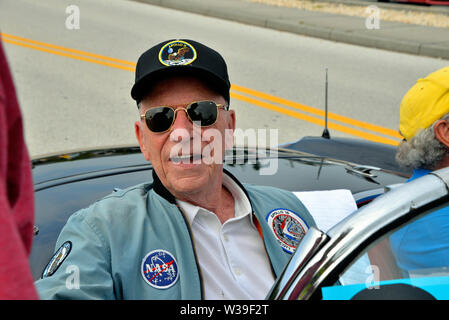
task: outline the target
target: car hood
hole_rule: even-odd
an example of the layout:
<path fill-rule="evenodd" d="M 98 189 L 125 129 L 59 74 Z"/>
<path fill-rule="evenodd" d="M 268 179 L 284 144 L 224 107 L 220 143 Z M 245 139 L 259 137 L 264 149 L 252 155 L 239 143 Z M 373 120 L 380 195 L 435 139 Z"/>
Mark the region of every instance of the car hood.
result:
<path fill-rule="evenodd" d="M 355 193 L 378 186 L 385 186 L 402 181 L 409 176 L 403 172 L 384 169 L 373 166 L 360 164 L 288 149 L 268 149 L 242 148 L 237 147 L 225 155 L 224 167 L 244 182 L 271 185 L 293 191 L 347 188 Z M 138 146 L 119 146 L 113 147 L 70 151 L 64 153 L 41 156 L 32 160 L 34 185 L 36 191 L 62 184 L 114 175 L 151 170 L 152 166 L 142 155 Z M 152 179 L 151 175 L 144 174 L 141 183 Z M 269 165 L 272 169 L 268 170 Z M 341 179 L 343 175 L 345 179 Z"/>
<path fill-rule="evenodd" d="M 90 205 L 94 202 L 117 190 L 147 182 L 152 182 L 152 165 L 144 159 L 138 146 L 126 146 L 67 152 L 62 154 L 44 156 L 32 160 L 35 197 L 35 222 L 37 234 L 34 238 L 30 261 L 34 279 L 38 279 L 54 252 L 56 240 L 67 219 L 75 212 Z M 350 162 L 332 159 L 291 150 L 272 150 L 244 148 L 234 148 L 226 157 L 223 167 L 245 184 L 267 185 L 293 191 L 349 189 L 358 203 L 384 192 L 385 187 L 403 182 L 406 178 L 401 174 L 374 167 L 358 165 Z"/>

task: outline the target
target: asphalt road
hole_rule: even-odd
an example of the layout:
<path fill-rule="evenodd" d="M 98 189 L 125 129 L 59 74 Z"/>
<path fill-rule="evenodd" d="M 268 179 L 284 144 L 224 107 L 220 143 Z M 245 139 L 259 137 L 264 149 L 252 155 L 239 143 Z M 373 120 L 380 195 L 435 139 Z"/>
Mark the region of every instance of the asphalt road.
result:
<path fill-rule="evenodd" d="M 447 65 L 447 61 L 343 44 L 295 35 L 123 0 L 89 0 L 67 1 L 1 0 L 0 5 L 0 29 L 2 33 L 2 43 L 7 53 L 25 120 L 26 139 L 32 156 L 82 148 L 135 143 L 133 124 L 137 119 L 137 109 L 129 94 L 134 78 L 133 69 L 140 54 L 154 44 L 170 38 L 191 38 L 207 44 L 221 52 L 227 61 L 232 84 L 231 106 L 237 112 L 237 126 L 242 129 L 277 129 L 279 145 L 307 135 L 321 135 L 323 121 L 325 77 L 325 68 L 329 69 L 329 121 L 331 136 L 353 137 L 395 144 L 401 139 L 397 134 L 398 108 L 402 97 L 418 78 Z M 79 10 L 79 29 L 67 29 L 66 19 L 73 16 L 65 10 L 70 5 L 76 5 Z"/>

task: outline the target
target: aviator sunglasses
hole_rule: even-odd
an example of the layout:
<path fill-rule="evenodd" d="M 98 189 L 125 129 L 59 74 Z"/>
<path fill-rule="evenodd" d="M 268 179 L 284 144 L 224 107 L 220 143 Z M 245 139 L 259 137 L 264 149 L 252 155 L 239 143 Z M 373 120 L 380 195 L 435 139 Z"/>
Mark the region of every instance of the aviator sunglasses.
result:
<path fill-rule="evenodd" d="M 152 132 L 161 133 L 168 131 L 172 126 L 176 117 L 176 112 L 183 110 L 185 111 L 190 121 L 196 124 L 200 124 L 201 127 L 206 127 L 211 126 L 216 123 L 220 108 L 228 111 L 228 107 L 220 104 L 217 104 L 213 101 L 199 101 L 191 103 L 184 108 L 179 108 L 175 109 L 169 106 L 164 106 L 152 107 L 140 116 L 141 120 L 145 119 L 146 125 Z"/>

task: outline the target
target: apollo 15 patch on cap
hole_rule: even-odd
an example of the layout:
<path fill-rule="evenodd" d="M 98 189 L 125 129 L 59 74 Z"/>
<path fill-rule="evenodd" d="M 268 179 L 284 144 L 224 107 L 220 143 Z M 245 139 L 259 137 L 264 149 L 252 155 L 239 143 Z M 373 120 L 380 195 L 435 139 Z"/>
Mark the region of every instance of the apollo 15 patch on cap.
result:
<path fill-rule="evenodd" d="M 171 66 L 186 65 L 190 64 L 197 58 L 197 54 L 195 49 L 189 42 L 179 40 L 175 40 L 167 43 L 160 49 L 159 56 L 159 60 L 163 65 L 167 66 Z"/>
<path fill-rule="evenodd" d="M 178 265 L 173 255 L 169 252 L 165 250 L 160 249 L 149 252 L 142 261 L 141 270 L 142 275 L 145 281 L 151 286 L 157 289 L 166 289 L 174 285 L 177 281 L 179 277 Z"/>
<path fill-rule="evenodd" d="M 308 227 L 306 223 L 298 214 L 291 210 L 282 208 L 271 210 L 266 217 L 266 220 L 271 230 L 274 234 L 279 243 L 284 250 L 285 251 L 291 254 L 295 251 L 300 241 L 305 235 L 308 229 Z"/>

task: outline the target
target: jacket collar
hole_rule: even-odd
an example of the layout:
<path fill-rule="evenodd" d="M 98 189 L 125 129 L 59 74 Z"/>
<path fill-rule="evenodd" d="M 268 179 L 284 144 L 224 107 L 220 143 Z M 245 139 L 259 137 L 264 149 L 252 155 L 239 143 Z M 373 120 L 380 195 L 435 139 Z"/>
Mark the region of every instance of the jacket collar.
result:
<path fill-rule="evenodd" d="M 153 177 L 153 188 L 156 193 L 167 201 L 172 204 L 176 204 L 176 199 L 170 192 L 162 183 L 156 173 L 154 169 L 152 173 Z M 249 199 L 251 207 L 251 211 L 253 211 L 251 201 L 245 188 L 244 187 L 237 178 L 233 176 L 230 172 L 223 168 L 223 174 L 225 174 L 231 178 L 243 191 L 248 199 Z"/>
<path fill-rule="evenodd" d="M 158 177 L 153 167 L 153 173 L 152 171 L 153 179 L 153 188 L 156 193 L 167 201 L 172 204 L 176 204 L 176 200 L 174 196 L 167 190 Z"/>

